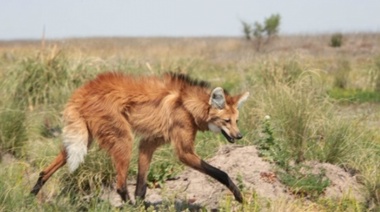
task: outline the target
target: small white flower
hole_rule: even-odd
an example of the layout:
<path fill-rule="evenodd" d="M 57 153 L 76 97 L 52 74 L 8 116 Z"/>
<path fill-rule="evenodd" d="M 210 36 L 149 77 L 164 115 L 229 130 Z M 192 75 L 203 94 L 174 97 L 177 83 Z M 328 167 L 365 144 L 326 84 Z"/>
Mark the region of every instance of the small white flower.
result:
<path fill-rule="evenodd" d="M 268 115 L 267 114 L 264 118 L 265 120 L 269 120 L 271 117 Z"/>

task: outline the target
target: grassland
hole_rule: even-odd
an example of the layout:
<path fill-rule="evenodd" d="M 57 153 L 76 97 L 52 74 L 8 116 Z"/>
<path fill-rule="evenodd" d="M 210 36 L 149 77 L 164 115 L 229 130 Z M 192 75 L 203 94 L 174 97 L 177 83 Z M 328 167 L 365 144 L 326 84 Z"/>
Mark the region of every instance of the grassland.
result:
<path fill-rule="evenodd" d="M 84 165 L 72 176 L 63 168 L 48 182 L 42 193 L 37 199 L 29 196 L 29 191 L 38 177 L 38 172 L 52 160 L 61 147 L 59 136 L 62 125 L 60 114 L 72 91 L 101 72 L 112 70 L 136 74 L 158 74 L 168 71 L 177 71 L 186 73 L 193 77 L 209 81 L 216 86 L 222 86 L 232 93 L 249 90 L 252 96 L 242 110 L 240 126 L 246 137 L 240 142 L 244 145 L 256 145 L 265 157 L 278 167 L 285 179 L 295 179 L 304 180 L 322 190 L 304 191 L 303 195 L 310 198 L 303 198 L 290 202 L 273 202 L 268 205 L 258 205 L 254 197 L 240 208 L 275 211 L 284 207 L 294 211 L 380 211 L 380 34 L 352 34 L 343 36 L 343 45 L 338 48 L 329 47 L 330 35 L 280 37 L 268 44 L 258 53 L 252 43 L 239 38 L 97 38 L 37 41 L 0 41 L 0 211 L 116 211 L 108 202 L 98 200 L 103 185 L 112 185 L 115 174 L 110 161 L 104 152 L 98 150 L 95 144 Z M 311 160 L 335 164 L 353 173 L 364 186 L 365 201 L 350 198 L 335 200 L 327 200 L 321 197 L 324 181 L 297 178 L 297 164 Z M 154 158 L 149 178 L 152 184 L 163 183 L 165 179 L 181 171 L 183 167 L 172 154 L 170 145 L 159 150 Z M 205 158 L 211 157 L 220 146 L 226 144 L 222 138 L 209 133 L 198 134 L 196 149 L 199 155 Z M 130 171 L 130 179 L 134 179 L 137 169 L 135 156 Z M 231 209 L 233 202 L 227 202 L 220 207 L 222 211 Z M 143 206 L 126 206 L 126 210 L 144 210 Z M 174 210 L 173 202 L 168 201 L 162 208 Z M 269 126 L 265 118 L 267 115 L 271 117 Z M 289 183 L 289 188 L 296 185 Z"/>

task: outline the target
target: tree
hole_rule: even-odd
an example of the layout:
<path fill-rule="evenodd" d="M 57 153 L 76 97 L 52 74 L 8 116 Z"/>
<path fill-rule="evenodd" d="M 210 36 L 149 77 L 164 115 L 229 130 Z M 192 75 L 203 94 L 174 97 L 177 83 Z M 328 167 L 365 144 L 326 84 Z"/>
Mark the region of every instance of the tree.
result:
<path fill-rule="evenodd" d="M 268 37 L 268 39 L 269 39 L 274 36 L 278 34 L 279 30 L 280 20 L 280 15 L 278 14 L 273 14 L 275 15 L 271 15 L 268 19 L 267 17 L 264 22 L 265 24 L 264 30 Z"/>
<path fill-rule="evenodd" d="M 265 31 L 265 27 L 261 24 L 257 22 L 254 23 L 253 35 L 255 38 L 255 45 L 257 50 L 260 51 L 263 41 L 263 34 Z"/>
<path fill-rule="evenodd" d="M 245 37 L 247 40 L 251 40 L 251 37 L 252 29 L 251 25 L 246 22 L 242 21 L 241 22 L 243 26 L 243 30 Z"/>
<path fill-rule="evenodd" d="M 279 28 L 281 20 L 281 18 L 279 14 L 274 14 L 269 17 L 265 19 L 263 23 L 256 22 L 252 25 L 251 25 L 244 21 L 241 21 L 241 22 L 243 26 L 243 31 L 247 40 L 251 40 L 252 35 L 255 39 L 257 49 L 260 50 L 261 47 L 264 42 L 263 41 L 264 35 L 266 35 L 266 42 L 264 43 L 269 43 L 272 38 L 276 36 L 279 32 Z"/>

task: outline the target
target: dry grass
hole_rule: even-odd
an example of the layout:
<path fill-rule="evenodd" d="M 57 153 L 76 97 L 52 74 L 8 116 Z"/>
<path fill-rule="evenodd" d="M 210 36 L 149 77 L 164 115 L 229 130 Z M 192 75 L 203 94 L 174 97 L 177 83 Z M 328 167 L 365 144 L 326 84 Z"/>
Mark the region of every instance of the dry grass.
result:
<path fill-rule="evenodd" d="M 335 87 L 334 83 L 341 77 L 346 81 L 346 89 L 374 91 L 377 79 L 374 74 L 379 62 L 380 48 L 380 34 L 353 34 L 343 36 L 343 45 L 339 48 L 331 48 L 329 44 L 331 35 L 310 36 L 306 35 L 279 37 L 259 52 L 255 51 L 253 44 L 241 38 L 97 38 L 58 40 L 46 41 L 44 45 L 37 41 L 24 41 L 0 42 L 0 114 L 5 114 L 14 103 L 20 103 L 19 111 L 26 112 L 26 127 L 21 129 L 28 138 L 19 143 L 24 152 L 17 155 L 17 162 L 8 163 L 0 162 L 0 211 L 17 210 L 81 210 L 86 209 L 91 211 L 114 210 L 108 203 L 85 199 L 89 190 L 93 193 L 99 192 L 100 185 L 112 181 L 114 174 L 106 155 L 93 150 L 93 156 L 86 161 L 86 166 L 73 176 L 68 176 L 65 169 L 56 174 L 44 189 L 48 200 L 40 202 L 28 197 L 24 191 L 29 189 L 36 179 L 38 171 L 54 157 L 60 145 L 59 138 L 41 133 L 61 126 L 59 112 L 72 91 L 83 82 L 90 79 L 97 73 L 108 70 L 118 70 L 129 73 L 146 74 L 157 74 L 168 71 L 181 71 L 194 77 L 210 81 L 214 85 L 223 86 L 233 92 L 247 90 L 251 91 L 251 97 L 241 115 L 241 127 L 246 135 L 243 144 L 251 144 L 260 139 L 260 125 L 265 115 L 270 115 L 275 138 L 283 142 L 290 154 L 291 160 L 304 160 L 311 159 L 336 163 L 356 172 L 360 180 L 366 186 L 367 202 L 363 204 L 351 199 L 342 199 L 338 205 L 332 204 L 333 200 L 318 200 L 311 203 L 301 199 L 289 202 L 281 200 L 265 204 L 258 200 L 263 197 L 253 197 L 242 206 L 237 206 L 233 201 L 227 199 L 221 207 L 226 210 L 234 208 L 241 210 L 248 208 L 256 211 L 265 208 L 271 212 L 285 207 L 295 211 L 339 211 L 350 210 L 357 211 L 379 207 L 380 201 L 380 167 L 378 163 L 380 159 L 380 135 L 378 131 L 380 112 L 377 103 L 351 103 L 341 104 L 328 97 L 327 91 Z M 214 135 L 206 133 L 198 136 L 197 150 L 203 158 L 209 156 L 225 141 Z M 160 166 L 173 167 L 177 171 L 183 169 L 173 158 L 170 148 L 165 148 L 156 155 L 152 170 L 160 170 Z M 0 153 L 9 152 L 4 140 L 6 132 L 13 137 L 12 128 L 19 129 L 20 123 L 10 121 L 13 125 L 0 125 L 1 139 Z M 131 177 L 136 173 L 136 161 L 132 161 Z M 349 67 L 350 71 L 337 74 L 341 68 Z M 36 81 L 40 81 L 39 87 L 34 86 Z M 67 179 L 74 184 L 68 187 Z M 348 66 L 342 66 L 342 61 L 346 61 Z M 80 191 L 73 189 L 79 184 Z M 168 204 L 167 209 L 173 209 L 172 205 Z M 321 140 L 315 146 L 316 139 Z"/>

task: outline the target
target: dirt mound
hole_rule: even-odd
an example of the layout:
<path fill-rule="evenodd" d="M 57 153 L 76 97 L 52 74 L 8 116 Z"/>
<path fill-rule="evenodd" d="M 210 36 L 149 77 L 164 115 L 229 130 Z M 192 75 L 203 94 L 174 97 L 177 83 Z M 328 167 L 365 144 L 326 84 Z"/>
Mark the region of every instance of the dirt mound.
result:
<path fill-rule="evenodd" d="M 327 163 L 321 163 L 313 161 L 312 162 L 308 162 L 305 164 L 313 168 L 312 173 L 316 173 L 325 172 L 326 177 L 331 181 L 330 186 L 325 189 L 324 195 L 329 198 L 336 199 L 342 198 L 348 195 L 355 198 L 360 202 L 365 202 L 365 197 L 363 193 L 363 185 L 358 183 L 356 180 L 356 176 L 351 175 L 350 173 L 346 172 L 341 168 L 335 165 Z"/>
<path fill-rule="evenodd" d="M 219 150 L 217 154 L 207 162 L 220 169 L 228 173 L 233 181 L 239 186 L 248 191 L 255 191 L 260 196 L 264 196 L 273 199 L 280 197 L 287 198 L 293 198 L 285 192 L 286 188 L 275 178 L 272 170 L 272 166 L 258 157 L 256 148 L 252 146 L 243 147 L 233 146 L 225 146 Z M 158 194 L 165 198 L 175 198 L 188 205 L 198 206 L 205 206 L 209 208 L 216 208 L 226 195 L 232 196 L 231 192 L 223 185 L 209 177 L 192 169 L 187 169 L 181 174 L 177 180 L 166 182 L 164 190 L 156 189 L 148 191 L 147 201 L 161 201 L 157 198 Z M 152 195 L 156 199 L 151 199 Z"/>
<path fill-rule="evenodd" d="M 259 197 L 270 200 L 291 200 L 295 198 L 288 190 L 277 178 L 275 174 L 273 165 L 259 157 L 255 146 L 224 146 L 219 150 L 215 156 L 206 162 L 228 173 L 233 181 L 239 186 L 249 193 L 255 192 Z M 183 172 L 174 180 L 167 181 L 163 188 L 148 189 L 146 199 L 147 202 L 153 205 L 158 205 L 167 200 L 171 200 L 175 199 L 177 208 L 185 207 L 194 208 L 205 207 L 209 209 L 217 208 L 220 203 L 228 196 L 233 197 L 228 189 L 215 180 L 190 168 Z M 317 173 L 324 171 L 331 182 L 324 195 L 329 198 L 339 198 L 348 194 L 358 199 L 364 199 L 360 191 L 361 185 L 357 183 L 354 177 L 340 168 L 332 164 L 312 162 L 305 164 L 312 167 L 312 172 Z M 109 193 L 103 197 L 110 199 L 116 205 L 121 204 L 116 193 L 112 194 Z M 129 189 L 129 191 L 134 191 L 133 185 Z"/>

